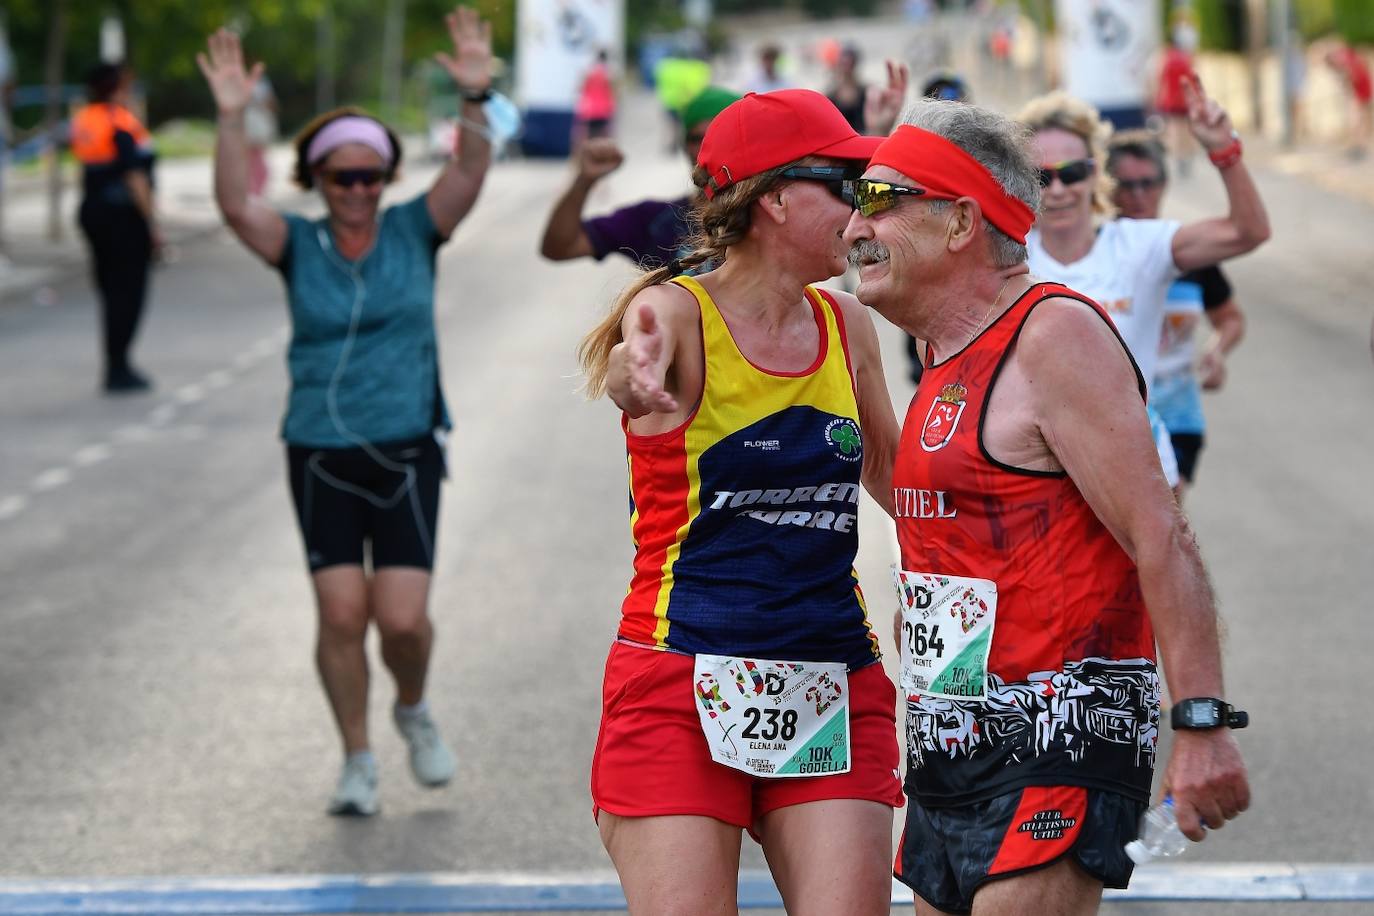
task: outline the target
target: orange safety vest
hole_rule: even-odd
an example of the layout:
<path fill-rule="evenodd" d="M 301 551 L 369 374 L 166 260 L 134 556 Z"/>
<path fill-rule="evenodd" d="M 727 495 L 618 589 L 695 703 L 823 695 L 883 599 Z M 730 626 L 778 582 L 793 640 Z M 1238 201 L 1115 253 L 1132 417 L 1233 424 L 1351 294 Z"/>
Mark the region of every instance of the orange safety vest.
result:
<path fill-rule="evenodd" d="M 132 113 L 124 107 L 106 103 L 93 103 L 78 109 L 71 122 L 70 148 L 74 156 L 85 165 L 98 165 L 112 163 L 117 157 L 115 134 L 121 130 L 130 134 L 139 146 L 148 146 L 151 141 L 151 135 Z"/>

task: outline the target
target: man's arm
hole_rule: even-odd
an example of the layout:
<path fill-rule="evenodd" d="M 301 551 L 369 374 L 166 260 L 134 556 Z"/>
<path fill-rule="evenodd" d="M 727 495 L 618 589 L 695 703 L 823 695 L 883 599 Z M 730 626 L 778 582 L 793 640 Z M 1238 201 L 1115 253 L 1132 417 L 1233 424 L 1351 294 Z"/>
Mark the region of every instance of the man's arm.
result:
<path fill-rule="evenodd" d="M 1234 299 L 1227 299 L 1223 304 L 1207 310 L 1206 315 L 1215 332 L 1205 346 L 1199 364 L 1198 375 L 1203 389 L 1216 390 L 1224 385 L 1227 375 L 1226 357 L 1244 336 L 1245 324 L 1244 313 Z"/>
<path fill-rule="evenodd" d="M 1027 322 L 1015 351 L 1020 368 L 1029 381 L 1034 413 L 1041 435 L 1096 514 L 1135 563 L 1158 645 L 1171 697 L 1224 697 L 1220 648 L 1214 597 L 1193 534 L 1165 482 L 1134 372 L 1123 348 L 1102 319 L 1083 303 L 1062 299 L 1043 302 Z M 1202 824 L 1217 830 L 1249 805 L 1249 787 L 1239 748 L 1229 729 L 1177 732 L 1163 784 L 1173 794 L 1181 830 L 1195 841 L 1204 838 Z"/>
<path fill-rule="evenodd" d="M 551 211 L 541 242 L 541 256 L 554 261 L 560 261 L 596 255 L 595 249 L 582 224 L 582 214 L 591 190 L 599 180 L 623 164 L 623 155 L 612 138 L 593 138 L 583 144 L 578 156 L 578 169 L 572 182 Z"/>

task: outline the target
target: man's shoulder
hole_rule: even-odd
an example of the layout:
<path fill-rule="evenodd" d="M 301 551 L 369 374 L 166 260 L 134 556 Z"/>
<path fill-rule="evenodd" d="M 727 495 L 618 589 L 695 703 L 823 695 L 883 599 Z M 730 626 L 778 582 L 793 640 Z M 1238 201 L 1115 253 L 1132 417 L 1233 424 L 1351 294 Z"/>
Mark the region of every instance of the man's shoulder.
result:
<path fill-rule="evenodd" d="M 1081 347 L 1096 347 L 1110 342 L 1116 345 L 1109 321 L 1089 298 L 1066 287 L 1049 295 L 1037 302 L 1026 317 L 1017 340 L 1017 350 L 1023 359 L 1059 362 L 1072 362 L 1065 359 L 1066 354 L 1077 352 Z"/>

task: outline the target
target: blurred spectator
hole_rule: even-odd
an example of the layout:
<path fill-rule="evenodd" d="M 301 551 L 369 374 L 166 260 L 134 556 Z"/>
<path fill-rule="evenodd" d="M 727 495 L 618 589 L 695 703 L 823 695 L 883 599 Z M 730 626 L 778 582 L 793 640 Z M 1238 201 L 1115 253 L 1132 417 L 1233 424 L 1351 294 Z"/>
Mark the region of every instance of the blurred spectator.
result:
<path fill-rule="evenodd" d="M 263 74 L 254 87 L 252 97 L 244 112 L 249 161 L 249 192 L 255 196 L 263 196 L 270 176 L 267 161 L 267 150 L 278 137 L 277 101 L 269 79 Z"/>
<path fill-rule="evenodd" d="M 6 174 L 8 167 L 9 149 L 12 145 L 12 119 L 13 98 L 16 82 L 14 59 L 3 24 L 0 21 L 0 215 L 3 215 L 3 206 Z M 0 248 L 3 248 L 4 236 L 4 226 L 0 223 Z M 0 263 L 4 263 L 1 255 Z"/>
<path fill-rule="evenodd" d="M 968 88 L 963 79 L 954 71 L 942 69 L 936 71 L 929 76 L 922 88 L 922 95 L 926 98 L 937 100 L 965 102 L 971 101 Z"/>
<path fill-rule="evenodd" d="M 827 93 L 828 98 L 843 115 L 856 132 L 864 133 L 865 129 L 864 116 L 864 109 L 867 87 L 858 79 L 857 68 L 860 58 L 860 52 L 852 43 L 840 49 L 835 62 L 833 72 L 833 82 Z"/>
<path fill-rule="evenodd" d="M 672 200 L 645 200 L 594 219 L 584 220 L 581 213 L 595 184 L 623 164 L 623 153 L 611 138 L 590 139 L 578 153 L 578 168 L 572 182 L 551 211 L 541 242 L 541 255 L 555 261 L 589 257 L 599 260 L 617 252 L 644 268 L 657 268 L 691 251 L 692 228 L 688 217 L 693 206 L 700 198 L 700 191 Z M 683 126 L 682 147 L 691 165 L 695 164 L 707 127 L 722 110 L 739 98 L 733 92 L 717 87 L 707 87 L 688 103 L 680 115 Z"/>
<path fill-rule="evenodd" d="M 778 46 L 773 44 L 765 44 L 758 50 L 759 71 L 746 87 L 749 92 L 763 93 L 791 87 L 791 83 L 780 75 L 779 64 L 782 52 Z"/>
<path fill-rule="evenodd" d="M 1178 16 L 1171 31 L 1170 43 L 1161 57 L 1154 101 L 1154 111 L 1164 120 L 1165 140 L 1169 152 L 1174 156 L 1180 175 L 1188 176 L 1195 148 L 1188 120 L 1188 108 L 1183 84 L 1194 77 L 1193 54 L 1197 46 L 1197 30 L 1188 16 Z"/>
<path fill-rule="evenodd" d="M 1284 94 L 1290 133 L 1289 139 L 1293 143 L 1300 142 L 1304 132 L 1302 100 L 1307 76 L 1307 49 L 1301 33 L 1296 29 L 1290 29 L 1287 38 L 1286 52 L 1283 64 Z"/>
<path fill-rule="evenodd" d="M 576 150 L 584 140 L 610 136 L 616 105 L 615 94 L 610 75 L 607 53 L 604 49 L 598 52 L 596 60 L 583 79 L 575 109 L 575 133 L 573 146 Z"/>
<path fill-rule="evenodd" d="M 1326 63 L 1340 75 L 1349 93 L 1348 154 L 1355 159 L 1363 158 L 1367 153 L 1374 121 L 1374 85 L 1369 68 L 1360 53 L 1342 40 L 1337 46 L 1328 51 L 1325 57 Z"/>
<path fill-rule="evenodd" d="M 128 108 L 133 73 L 124 65 L 99 64 L 87 76 L 87 104 L 76 112 L 71 121 L 71 152 L 83 165 L 83 196 L 78 219 L 92 250 L 94 275 L 102 306 L 105 365 L 104 390 L 108 393 L 124 393 L 148 390 L 151 382 L 131 365 L 128 354 L 144 308 L 150 267 L 162 243 L 156 226 L 153 192 L 154 154 L 151 135 Z"/>

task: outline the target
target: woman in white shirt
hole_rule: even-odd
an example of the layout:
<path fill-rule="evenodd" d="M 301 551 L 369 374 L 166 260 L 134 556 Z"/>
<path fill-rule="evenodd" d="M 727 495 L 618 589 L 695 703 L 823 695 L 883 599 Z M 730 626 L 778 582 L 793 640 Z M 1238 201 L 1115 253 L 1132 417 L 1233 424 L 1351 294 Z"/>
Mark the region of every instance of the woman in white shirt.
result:
<path fill-rule="evenodd" d="M 1030 101 L 1018 118 L 1032 129 L 1032 148 L 1041 165 L 1042 208 L 1028 241 L 1031 273 L 1067 285 L 1095 299 L 1108 311 L 1147 382 L 1153 377 L 1168 287 L 1182 273 L 1247 253 L 1268 239 L 1271 232 L 1263 203 L 1242 159 L 1242 146 L 1226 112 L 1193 81 L 1185 85 L 1191 129 L 1222 177 L 1229 203 L 1228 214 L 1183 225 L 1169 220 L 1111 220 L 1111 180 L 1105 168 L 1105 144 L 1111 128 L 1091 105 L 1059 91 Z M 1156 423 L 1162 462 L 1171 486 L 1177 485 L 1177 472 L 1163 423 Z"/>

